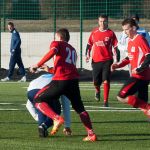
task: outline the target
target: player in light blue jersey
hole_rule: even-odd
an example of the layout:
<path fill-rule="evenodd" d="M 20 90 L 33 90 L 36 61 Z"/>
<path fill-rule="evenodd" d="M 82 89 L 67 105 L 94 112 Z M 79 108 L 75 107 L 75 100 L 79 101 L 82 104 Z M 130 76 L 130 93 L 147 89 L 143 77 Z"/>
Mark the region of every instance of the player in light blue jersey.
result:
<path fill-rule="evenodd" d="M 26 106 L 28 110 L 32 116 L 38 123 L 39 127 L 38 128 L 39 132 L 39 136 L 42 137 L 46 137 L 48 136 L 48 132 L 47 129 L 53 125 L 53 123 L 52 119 L 51 119 L 46 116 L 41 112 L 34 107 L 34 103 L 33 101 L 34 97 L 38 92 L 41 89 L 51 82 L 53 75 L 48 73 L 43 75 L 42 75 L 36 79 L 35 79 L 32 81 L 31 81 L 27 90 L 28 102 L 27 100 Z M 65 120 L 64 127 L 63 131 L 65 135 L 71 135 L 72 131 L 71 133 L 70 124 L 71 124 L 70 113 L 70 102 L 66 97 L 62 95 L 61 97 L 61 101 L 64 118 Z M 61 107 L 59 101 L 53 101 L 53 102 L 49 104 L 54 110 L 57 114 L 60 114 L 61 112 Z"/>

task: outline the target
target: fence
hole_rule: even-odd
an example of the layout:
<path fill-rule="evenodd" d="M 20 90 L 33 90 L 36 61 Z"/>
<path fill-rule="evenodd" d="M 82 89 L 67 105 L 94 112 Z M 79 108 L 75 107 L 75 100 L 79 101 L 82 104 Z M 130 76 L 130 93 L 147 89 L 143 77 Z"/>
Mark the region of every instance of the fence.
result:
<path fill-rule="evenodd" d="M 150 11 L 149 7 L 150 5 L 149 0 L 114 0 L 116 1 L 108 0 L 61 0 L 0 0 L 0 16 L 1 20 L 0 27 L 0 41 L 1 62 L 0 66 L 4 66 L 3 62 L 4 58 L 9 57 L 9 43 L 10 37 L 7 30 L 7 25 L 8 21 L 13 21 L 17 29 L 20 33 L 22 38 L 23 55 L 24 59 L 26 57 L 29 59 L 35 57 L 39 57 L 36 54 L 43 55 L 43 52 L 39 52 L 43 49 L 48 49 L 48 44 L 53 38 L 55 31 L 59 28 L 64 27 L 68 28 L 71 33 L 72 37 L 71 42 L 75 47 L 78 51 L 79 60 L 78 63 L 78 67 L 84 67 L 84 50 L 86 45 L 87 39 L 92 28 L 97 27 L 97 19 L 99 15 L 103 13 L 108 15 L 110 19 L 109 24 L 110 28 L 116 32 L 121 30 L 121 23 L 122 19 L 134 13 L 138 13 L 142 19 L 141 27 L 142 26 L 146 27 L 149 31 L 150 28 L 149 23 L 150 15 Z"/>

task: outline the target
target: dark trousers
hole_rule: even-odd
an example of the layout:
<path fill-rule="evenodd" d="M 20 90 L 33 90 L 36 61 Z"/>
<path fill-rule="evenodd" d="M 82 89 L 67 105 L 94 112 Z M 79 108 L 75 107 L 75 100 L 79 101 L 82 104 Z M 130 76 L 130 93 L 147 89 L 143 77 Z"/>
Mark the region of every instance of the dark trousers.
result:
<path fill-rule="evenodd" d="M 9 66 L 8 77 L 11 78 L 13 74 L 16 63 L 17 64 L 19 68 L 19 73 L 23 76 L 25 76 L 25 69 L 22 61 L 21 54 L 22 53 L 12 53 L 10 59 Z"/>

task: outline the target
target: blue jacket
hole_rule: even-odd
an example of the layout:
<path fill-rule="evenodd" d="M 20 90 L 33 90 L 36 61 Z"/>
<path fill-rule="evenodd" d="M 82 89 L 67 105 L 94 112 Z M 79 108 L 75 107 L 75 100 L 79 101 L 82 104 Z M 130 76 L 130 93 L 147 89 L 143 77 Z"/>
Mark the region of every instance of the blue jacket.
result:
<path fill-rule="evenodd" d="M 12 34 L 11 39 L 10 52 L 13 53 L 20 53 L 21 51 L 21 46 L 20 48 L 21 44 L 21 41 L 20 36 L 18 31 L 14 28 L 11 32 Z"/>

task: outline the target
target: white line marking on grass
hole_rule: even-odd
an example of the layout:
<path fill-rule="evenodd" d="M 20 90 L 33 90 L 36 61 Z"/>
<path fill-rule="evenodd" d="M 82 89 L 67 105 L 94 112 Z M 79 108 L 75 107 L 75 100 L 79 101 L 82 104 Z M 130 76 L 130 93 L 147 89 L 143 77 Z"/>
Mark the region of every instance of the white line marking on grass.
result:
<path fill-rule="evenodd" d="M 0 105 L 13 105 L 13 103 L 0 103 Z"/>
<path fill-rule="evenodd" d="M 92 110 L 86 109 L 86 111 L 91 112 L 139 112 L 141 110 L 133 110 L 135 111 L 131 110 L 94 110 L 90 109 Z M 73 111 L 75 110 L 70 110 Z"/>
<path fill-rule="evenodd" d="M 91 110 L 93 109 L 88 109 L 85 111 L 92 112 L 138 112 L 141 110 L 93 110 L 95 109 Z M 0 109 L 0 111 L 24 111 L 27 109 L 16 109 L 9 108 L 5 109 Z M 73 110 L 69 110 L 73 112 L 75 111 Z"/>

